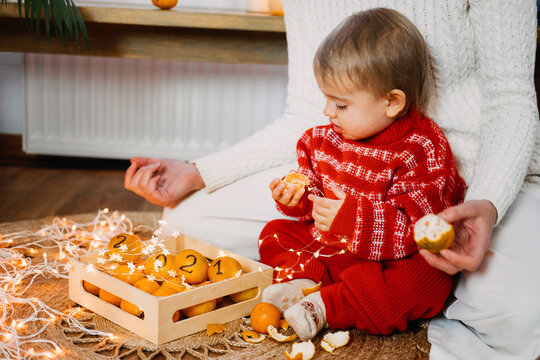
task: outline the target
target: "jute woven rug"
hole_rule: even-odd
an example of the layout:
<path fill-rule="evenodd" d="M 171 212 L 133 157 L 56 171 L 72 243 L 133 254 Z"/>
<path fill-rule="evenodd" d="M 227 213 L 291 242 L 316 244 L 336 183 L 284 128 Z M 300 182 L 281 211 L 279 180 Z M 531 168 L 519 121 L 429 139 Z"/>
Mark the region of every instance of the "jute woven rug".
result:
<path fill-rule="evenodd" d="M 208 337 L 204 331 L 159 346 L 155 345 L 102 317 L 89 311 L 82 311 L 79 320 L 89 328 L 115 334 L 115 339 L 89 335 L 60 321 L 47 327 L 45 331 L 40 334 L 40 338 L 54 340 L 64 351 L 61 358 L 70 359 L 180 359 L 184 360 L 205 359 L 233 360 L 240 359 L 285 359 L 284 352 L 291 349 L 291 343 L 279 343 L 269 338 L 258 344 L 248 344 L 238 334 L 249 327 L 249 318 L 243 318 L 227 323 L 227 330 L 223 333 Z M 388 336 L 373 336 L 354 329 L 350 329 L 351 340 L 348 345 L 329 354 L 319 346 L 324 332 L 313 340 L 317 350 L 313 359 L 427 359 L 430 347 L 427 338 L 427 322 L 420 322 L 405 332 Z M 37 277 L 23 297 L 27 298 L 36 297 L 54 309 L 62 311 L 79 306 L 68 299 L 68 283 L 66 279 Z M 43 226 L 51 223 L 52 217 L 38 220 L 13 222 L 0 224 L 0 235 L 26 230 L 37 231 Z M 136 225 L 155 226 L 156 221 L 162 214 L 153 212 L 126 212 L 125 215 Z M 82 223 L 91 221 L 96 214 L 79 214 L 65 217 L 71 220 Z M 18 307 L 15 315 L 23 315 L 32 309 Z M 19 240 L 18 245 L 31 240 L 23 238 Z"/>

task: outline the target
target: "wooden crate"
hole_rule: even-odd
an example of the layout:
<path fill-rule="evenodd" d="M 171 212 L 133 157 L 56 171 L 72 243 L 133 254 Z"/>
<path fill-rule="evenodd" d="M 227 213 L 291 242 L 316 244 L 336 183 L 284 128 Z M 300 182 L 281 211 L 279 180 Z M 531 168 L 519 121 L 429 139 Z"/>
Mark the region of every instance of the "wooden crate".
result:
<path fill-rule="evenodd" d="M 252 308 L 261 301 L 261 295 L 263 290 L 272 283 L 272 268 L 248 258 L 243 257 L 187 236 L 179 236 L 166 239 L 165 244 L 171 253 L 175 254 L 184 249 L 194 249 L 210 259 L 214 259 L 224 254 L 234 258 L 240 262 L 244 273 L 238 277 L 210 284 L 166 297 L 156 297 L 96 269 L 88 270 L 88 264 L 96 264 L 99 254 L 93 254 L 75 259 L 70 259 L 69 270 L 69 298 L 79 304 L 127 329 L 153 343 L 158 345 L 206 329 L 207 324 L 216 323 L 225 323 L 249 314 Z M 207 313 L 173 322 L 173 315 L 177 310 L 258 286 L 259 291 L 256 297 L 237 303 L 224 304 L 214 310 Z M 88 282 L 136 305 L 144 310 L 144 319 L 137 317 L 117 307 L 86 291 L 81 284 L 83 280 Z"/>

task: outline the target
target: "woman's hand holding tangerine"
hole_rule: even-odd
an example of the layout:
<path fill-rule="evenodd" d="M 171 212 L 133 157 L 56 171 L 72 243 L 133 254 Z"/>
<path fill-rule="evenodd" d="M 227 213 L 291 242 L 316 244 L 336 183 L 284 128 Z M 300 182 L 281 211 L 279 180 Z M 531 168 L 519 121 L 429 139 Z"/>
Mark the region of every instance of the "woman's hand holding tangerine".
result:
<path fill-rule="evenodd" d="M 272 192 L 272 196 L 274 200 L 285 206 L 293 207 L 298 205 L 302 196 L 305 192 L 305 187 L 300 187 L 298 188 L 292 185 L 288 185 L 282 181 L 278 178 L 274 178 L 270 183 L 269 187 Z"/>
<path fill-rule="evenodd" d="M 452 245 L 449 249 L 442 250 L 439 254 L 435 254 L 423 249 L 420 250 L 420 253 L 430 265 L 451 275 L 455 274 L 463 270 L 470 271 L 474 271 L 479 268 L 490 244 L 492 232 L 497 220 L 497 211 L 493 204 L 487 200 L 470 200 L 456 206 L 451 207 L 444 210 L 438 214 L 446 221 L 453 224 L 455 232 L 455 239 Z"/>
<path fill-rule="evenodd" d="M 332 185 L 332 190 L 338 199 L 332 199 L 321 197 L 311 194 L 307 198 L 313 202 L 313 208 L 312 215 L 315 227 L 321 231 L 328 232 L 336 216 L 344 202 L 346 194 L 342 189 L 335 185 Z"/>
<path fill-rule="evenodd" d="M 191 192 L 201 189 L 206 186 L 198 170 L 194 164 L 174 159 L 155 159 L 143 157 L 133 157 L 131 160 L 131 166 L 126 170 L 124 185 L 127 190 L 130 190 L 154 204 L 166 207 L 171 207 L 177 205 L 181 200 L 185 196 Z"/>

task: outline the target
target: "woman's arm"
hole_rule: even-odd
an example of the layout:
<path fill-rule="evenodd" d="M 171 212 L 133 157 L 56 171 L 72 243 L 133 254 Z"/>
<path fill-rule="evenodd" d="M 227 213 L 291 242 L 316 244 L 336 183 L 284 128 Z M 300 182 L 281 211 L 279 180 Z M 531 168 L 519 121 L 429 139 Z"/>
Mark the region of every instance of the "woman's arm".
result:
<path fill-rule="evenodd" d="M 502 218 L 522 185 L 531 157 L 538 125 L 538 113 L 533 79 L 537 28 L 535 0 L 471 0 L 469 13 L 474 33 L 476 51 L 478 59 L 478 72 L 483 100 L 482 105 L 482 115 L 484 119 L 483 137 L 475 164 L 473 177 L 466 195 L 466 200 L 487 199 L 494 205 L 498 213 L 498 222 Z"/>

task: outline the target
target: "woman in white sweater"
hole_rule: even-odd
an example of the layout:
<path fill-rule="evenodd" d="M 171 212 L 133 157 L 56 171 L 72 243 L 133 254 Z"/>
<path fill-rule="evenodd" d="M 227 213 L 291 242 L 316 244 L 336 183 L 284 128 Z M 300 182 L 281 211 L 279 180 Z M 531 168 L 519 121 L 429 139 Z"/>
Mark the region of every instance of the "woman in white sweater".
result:
<path fill-rule="evenodd" d="M 257 238 L 265 222 L 282 216 L 275 210 L 267 185 L 269 180 L 295 168 L 295 143 L 306 128 L 328 122 L 322 115 L 324 101 L 317 88 L 312 69 L 313 55 L 319 43 L 342 19 L 356 11 L 374 7 L 388 7 L 398 10 L 414 22 L 424 36 L 432 53 L 437 72 L 437 101 L 428 113 L 445 132 L 468 186 L 465 202 L 441 213 L 447 220 L 455 224 L 458 238 L 455 246 L 438 256 L 422 251 L 430 264 L 451 274 L 462 273 L 453 298 L 443 316 L 432 321 L 429 328 L 432 359 L 533 359 L 540 355 L 540 288 L 540 266 L 536 258 L 540 250 L 540 185 L 531 183 L 540 172 L 540 146 L 536 146 L 538 117 L 533 79 L 536 41 L 536 5 L 533 0 L 456 0 L 452 1 L 380 0 L 295 0 L 285 2 L 289 65 L 288 101 L 285 113 L 271 125 L 232 147 L 189 163 L 168 159 L 134 158 L 126 174 L 126 188 L 165 208 L 164 216 L 169 230 L 175 229 L 250 257 L 257 258 Z"/>

